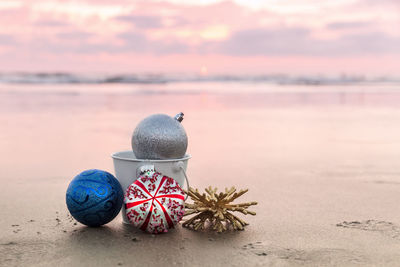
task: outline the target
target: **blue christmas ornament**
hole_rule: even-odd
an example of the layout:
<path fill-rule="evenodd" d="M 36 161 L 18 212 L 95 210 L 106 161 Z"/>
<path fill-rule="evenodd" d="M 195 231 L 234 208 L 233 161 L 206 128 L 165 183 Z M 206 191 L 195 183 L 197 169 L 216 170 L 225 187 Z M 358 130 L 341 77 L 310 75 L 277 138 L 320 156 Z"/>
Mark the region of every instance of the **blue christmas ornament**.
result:
<path fill-rule="evenodd" d="M 75 177 L 70 183 L 66 193 L 66 204 L 71 214 L 75 219 L 83 224 L 94 227 L 108 223 L 116 217 L 122 207 L 124 195 L 120 184 L 116 178 L 111 174 L 101 170 L 94 169 L 90 170 L 86 170 Z"/>

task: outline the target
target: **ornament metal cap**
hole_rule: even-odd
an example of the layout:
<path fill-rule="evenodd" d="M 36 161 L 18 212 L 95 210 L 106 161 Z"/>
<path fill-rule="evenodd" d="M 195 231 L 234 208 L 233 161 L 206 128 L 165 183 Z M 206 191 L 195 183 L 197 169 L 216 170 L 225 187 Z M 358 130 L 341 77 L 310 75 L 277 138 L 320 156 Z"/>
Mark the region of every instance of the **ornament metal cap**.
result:
<path fill-rule="evenodd" d="M 182 122 L 184 114 L 184 113 L 181 112 L 179 113 L 175 116 L 175 118 L 178 122 Z"/>

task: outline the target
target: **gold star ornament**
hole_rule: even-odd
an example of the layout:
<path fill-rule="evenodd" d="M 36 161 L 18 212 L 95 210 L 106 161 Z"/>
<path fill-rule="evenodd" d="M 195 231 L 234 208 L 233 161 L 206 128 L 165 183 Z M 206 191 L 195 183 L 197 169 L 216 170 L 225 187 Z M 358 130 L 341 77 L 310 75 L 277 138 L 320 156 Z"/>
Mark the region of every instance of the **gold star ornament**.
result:
<path fill-rule="evenodd" d="M 255 212 L 247 210 L 251 205 L 257 205 L 257 202 L 250 202 L 238 204 L 232 204 L 231 202 L 247 192 L 248 189 L 237 192 L 234 186 L 230 189 L 225 188 L 225 192 L 217 193 L 217 188 L 212 188 L 211 186 L 205 189 L 205 193 L 201 193 L 196 189 L 190 187 L 186 192 L 194 202 L 192 203 L 185 203 L 185 216 L 196 214 L 196 215 L 186 220 L 183 224 L 183 226 L 197 231 L 207 229 L 211 229 L 218 232 L 223 232 L 229 229 L 238 230 L 244 230 L 244 226 L 249 224 L 231 213 L 234 212 L 240 212 L 243 214 L 257 215 Z"/>

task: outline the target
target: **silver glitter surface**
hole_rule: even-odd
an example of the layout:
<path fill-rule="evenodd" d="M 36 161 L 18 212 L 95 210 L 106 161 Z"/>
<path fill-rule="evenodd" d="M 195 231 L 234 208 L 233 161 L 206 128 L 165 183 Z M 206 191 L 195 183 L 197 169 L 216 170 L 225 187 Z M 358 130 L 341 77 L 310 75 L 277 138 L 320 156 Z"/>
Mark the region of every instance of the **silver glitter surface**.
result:
<path fill-rule="evenodd" d="M 156 114 L 148 117 L 141 121 L 134 130 L 132 138 L 132 148 L 135 155 L 138 159 L 171 159 L 182 158 L 186 152 L 188 141 L 185 130 L 179 121 L 165 114 Z"/>

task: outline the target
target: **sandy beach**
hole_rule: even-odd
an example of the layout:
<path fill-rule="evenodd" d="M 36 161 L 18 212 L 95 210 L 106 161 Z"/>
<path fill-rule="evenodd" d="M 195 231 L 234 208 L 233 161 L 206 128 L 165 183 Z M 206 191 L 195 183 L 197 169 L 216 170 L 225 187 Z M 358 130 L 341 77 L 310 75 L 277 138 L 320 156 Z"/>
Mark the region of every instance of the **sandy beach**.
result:
<path fill-rule="evenodd" d="M 0 266 L 7 266 L 309 266 L 400 266 L 400 93 L 397 86 L 384 85 L 346 86 L 284 86 L 252 84 L 182 84 L 157 85 L 0 85 L 0 92 L 0 216 Z M 211 232 L 195 232 L 178 226 L 167 234 L 149 235 L 122 223 L 120 214 L 114 221 L 100 228 L 87 228 L 71 218 L 65 205 L 65 191 L 71 179 L 85 169 L 98 168 L 114 173 L 111 154 L 117 151 L 129 149 L 131 133 L 141 119 L 153 113 L 175 114 L 181 111 L 185 113 L 183 124 L 189 136 L 188 152 L 193 156 L 189 162 L 188 173 L 191 185 L 203 190 L 206 186 L 248 188 L 249 192 L 238 200 L 243 201 L 257 201 L 258 205 L 250 209 L 258 212 L 256 216 L 239 216 L 250 223 L 244 231 L 219 234 Z"/>

